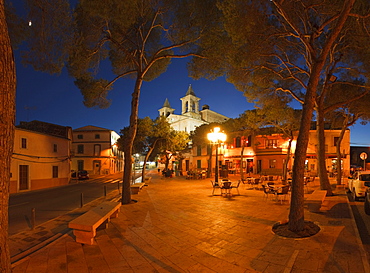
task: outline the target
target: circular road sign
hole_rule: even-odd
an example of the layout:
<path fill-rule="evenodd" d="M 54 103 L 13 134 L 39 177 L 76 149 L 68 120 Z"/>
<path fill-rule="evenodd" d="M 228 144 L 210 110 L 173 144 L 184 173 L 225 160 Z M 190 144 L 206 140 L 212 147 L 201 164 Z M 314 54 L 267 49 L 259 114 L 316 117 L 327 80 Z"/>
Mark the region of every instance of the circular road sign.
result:
<path fill-rule="evenodd" d="M 362 160 L 366 160 L 367 158 L 367 153 L 366 152 L 362 152 L 360 155 L 360 157 Z"/>

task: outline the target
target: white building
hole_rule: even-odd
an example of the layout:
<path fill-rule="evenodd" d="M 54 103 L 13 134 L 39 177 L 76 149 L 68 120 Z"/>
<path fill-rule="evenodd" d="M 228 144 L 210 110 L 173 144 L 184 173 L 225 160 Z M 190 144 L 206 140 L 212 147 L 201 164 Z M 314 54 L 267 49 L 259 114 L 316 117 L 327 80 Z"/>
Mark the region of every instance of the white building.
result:
<path fill-rule="evenodd" d="M 89 125 L 73 130 L 72 153 L 73 154 L 72 161 L 72 169 L 77 171 L 84 170 L 88 171 L 91 174 L 111 174 L 123 171 L 123 152 L 118 150 L 116 143 L 120 136 L 114 131 L 107 129 Z"/>
<path fill-rule="evenodd" d="M 189 85 L 186 95 L 180 99 L 182 102 L 182 109 L 181 114 L 174 114 L 175 109 L 171 108 L 169 101 L 166 99 L 163 106 L 158 110 L 160 116 L 166 116 L 168 121 L 173 129 L 180 131 L 184 131 L 188 133 L 195 130 L 195 128 L 199 126 L 204 124 L 208 124 L 213 122 L 220 123 L 224 122 L 230 118 L 223 115 L 213 111 L 209 109 L 209 105 L 204 105 L 200 111 L 199 108 L 199 104 L 200 98 L 196 97 L 196 96 L 191 85 Z"/>

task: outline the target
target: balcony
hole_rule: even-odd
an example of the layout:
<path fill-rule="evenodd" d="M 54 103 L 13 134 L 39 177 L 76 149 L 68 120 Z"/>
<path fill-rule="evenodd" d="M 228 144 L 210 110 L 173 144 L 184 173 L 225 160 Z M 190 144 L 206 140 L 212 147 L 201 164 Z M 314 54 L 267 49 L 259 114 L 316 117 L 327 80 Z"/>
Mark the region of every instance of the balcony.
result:
<path fill-rule="evenodd" d="M 287 148 L 280 147 L 274 146 L 266 146 L 262 147 L 256 147 L 256 155 L 260 155 L 275 154 L 273 155 L 280 154 L 286 154 L 287 152 Z"/>

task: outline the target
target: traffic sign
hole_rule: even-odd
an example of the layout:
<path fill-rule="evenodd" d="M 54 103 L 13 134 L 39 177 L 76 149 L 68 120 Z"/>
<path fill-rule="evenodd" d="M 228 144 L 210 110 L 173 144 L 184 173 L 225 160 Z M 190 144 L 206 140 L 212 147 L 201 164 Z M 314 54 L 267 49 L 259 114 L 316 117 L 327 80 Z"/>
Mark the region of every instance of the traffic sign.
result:
<path fill-rule="evenodd" d="M 366 160 L 367 158 L 367 153 L 366 152 L 362 152 L 360 155 L 360 157 L 362 160 Z"/>

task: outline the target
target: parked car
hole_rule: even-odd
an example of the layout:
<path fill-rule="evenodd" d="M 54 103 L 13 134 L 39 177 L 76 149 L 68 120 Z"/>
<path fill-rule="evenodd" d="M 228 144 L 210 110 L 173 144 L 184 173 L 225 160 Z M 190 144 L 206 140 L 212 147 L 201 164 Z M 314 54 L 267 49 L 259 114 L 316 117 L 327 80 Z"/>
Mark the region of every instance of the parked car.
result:
<path fill-rule="evenodd" d="M 89 179 L 89 173 L 85 170 L 81 170 L 83 171 L 79 171 L 78 174 L 78 179 L 82 180 L 83 179 Z"/>
<path fill-rule="evenodd" d="M 348 182 L 348 189 L 351 194 L 354 201 L 358 200 L 358 198 L 365 197 L 367 192 L 367 190 L 370 186 L 370 171 L 355 171 L 352 177 L 349 177 Z"/>
<path fill-rule="evenodd" d="M 367 193 L 365 197 L 364 208 L 365 213 L 368 215 L 370 215 L 370 188 L 368 188 L 367 191 Z"/>

